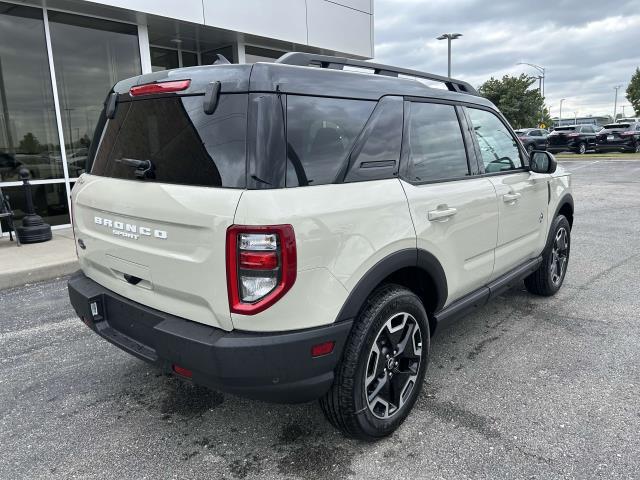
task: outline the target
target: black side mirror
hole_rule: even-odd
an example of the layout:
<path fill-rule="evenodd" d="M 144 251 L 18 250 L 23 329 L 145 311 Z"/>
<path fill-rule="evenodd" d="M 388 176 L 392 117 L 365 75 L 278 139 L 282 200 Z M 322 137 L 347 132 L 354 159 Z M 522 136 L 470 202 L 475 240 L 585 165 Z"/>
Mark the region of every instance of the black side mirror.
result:
<path fill-rule="evenodd" d="M 545 173 L 550 174 L 555 172 L 557 168 L 557 161 L 554 156 L 554 155 L 547 151 L 533 151 L 530 156 L 530 170 L 536 173 Z"/>

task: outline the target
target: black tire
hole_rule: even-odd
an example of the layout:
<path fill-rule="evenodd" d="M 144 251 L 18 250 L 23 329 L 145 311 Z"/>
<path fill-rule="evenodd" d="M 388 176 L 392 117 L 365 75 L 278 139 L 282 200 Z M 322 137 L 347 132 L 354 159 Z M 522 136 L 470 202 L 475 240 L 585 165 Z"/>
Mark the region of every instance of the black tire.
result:
<path fill-rule="evenodd" d="M 576 150 L 576 153 L 581 154 L 585 154 L 587 150 L 587 146 L 586 143 L 582 142 L 580 142 Z"/>
<path fill-rule="evenodd" d="M 342 359 L 336 370 L 336 374 L 332 389 L 319 401 L 327 420 L 347 436 L 368 441 L 374 441 L 389 435 L 395 431 L 407 417 L 420 393 L 428 361 L 430 337 L 427 315 L 420 299 L 410 291 L 397 285 L 388 284 L 381 287 L 372 293 L 356 320 L 344 350 Z M 399 409 L 391 402 L 386 402 L 384 398 L 394 398 L 398 398 Z M 394 337 L 404 340 L 405 349 L 401 343 L 394 344 Z M 411 356 L 411 360 L 401 357 L 401 353 Z M 390 332 L 397 327 L 399 334 Z M 370 402 L 367 397 L 375 396 Z"/>
<path fill-rule="evenodd" d="M 562 215 L 558 215 L 554 220 L 548 241 L 543 254 L 542 262 L 538 269 L 524 280 L 525 286 L 530 293 L 542 296 L 550 296 L 555 294 L 561 287 L 565 277 L 568 265 L 570 253 L 570 242 L 571 228 L 567 218 Z M 563 236 L 562 232 L 564 232 L 564 242 L 558 238 Z"/>

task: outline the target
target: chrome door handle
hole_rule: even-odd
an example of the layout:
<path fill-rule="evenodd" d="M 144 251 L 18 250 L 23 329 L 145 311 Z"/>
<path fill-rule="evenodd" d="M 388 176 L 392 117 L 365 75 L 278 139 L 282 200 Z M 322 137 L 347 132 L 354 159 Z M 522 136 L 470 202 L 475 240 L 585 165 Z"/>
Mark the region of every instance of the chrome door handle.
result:
<path fill-rule="evenodd" d="M 434 210 L 428 212 L 428 221 L 447 221 L 451 217 L 457 214 L 457 208 L 450 208 L 446 207 L 444 208 L 438 208 Z"/>
<path fill-rule="evenodd" d="M 511 194 L 507 194 L 503 195 L 503 199 L 505 203 L 509 203 L 516 202 L 521 196 L 521 194 L 519 193 L 509 193 Z"/>

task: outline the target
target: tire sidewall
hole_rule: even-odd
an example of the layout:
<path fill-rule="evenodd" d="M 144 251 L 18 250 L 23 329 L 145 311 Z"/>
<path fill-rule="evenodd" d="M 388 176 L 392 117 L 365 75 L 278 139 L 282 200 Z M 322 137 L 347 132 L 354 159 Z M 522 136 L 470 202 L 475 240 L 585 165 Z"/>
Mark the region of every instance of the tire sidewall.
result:
<path fill-rule="evenodd" d="M 550 287 L 555 293 L 560 289 L 564 282 L 570 259 L 571 245 L 571 228 L 567 218 L 563 215 L 559 215 L 555 218 L 550 230 L 550 234 L 543 258 L 543 263 L 547 282 Z M 556 286 L 553 282 L 550 269 L 552 258 L 552 250 L 556 234 L 561 227 L 565 228 L 567 232 L 568 243 L 567 252 L 567 263 L 560 284 Z"/>
<path fill-rule="evenodd" d="M 365 336 L 358 349 L 358 365 L 355 372 L 353 393 L 354 409 L 357 421 L 364 432 L 371 437 L 383 437 L 394 431 L 406 418 L 411 411 L 420 393 L 428 363 L 430 344 L 429 328 L 427 315 L 421 302 L 413 293 L 399 287 L 398 294 L 375 311 L 370 313 L 369 318 L 361 318 L 360 321 L 366 321 L 370 323 Z M 416 320 L 421 329 L 422 339 L 422 357 L 417 379 L 410 397 L 399 412 L 389 419 L 380 419 L 374 416 L 368 407 L 364 385 L 364 379 L 371 347 L 383 325 L 395 314 L 400 312 L 410 313 Z"/>

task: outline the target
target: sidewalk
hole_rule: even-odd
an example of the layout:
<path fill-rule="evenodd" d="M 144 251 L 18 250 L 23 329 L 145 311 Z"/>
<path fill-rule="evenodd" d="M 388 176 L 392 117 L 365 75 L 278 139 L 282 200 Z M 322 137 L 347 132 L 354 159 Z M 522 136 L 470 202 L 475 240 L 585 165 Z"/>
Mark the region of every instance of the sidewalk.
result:
<path fill-rule="evenodd" d="M 0 289 L 18 286 L 43 280 L 51 279 L 71 273 L 78 269 L 77 259 L 75 251 L 73 234 L 71 228 L 59 230 L 53 230 L 53 240 L 42 243 L 28 244 L 17 247 L 15 242 L 10 242 L 8 237 L 0 237 Z"/>

